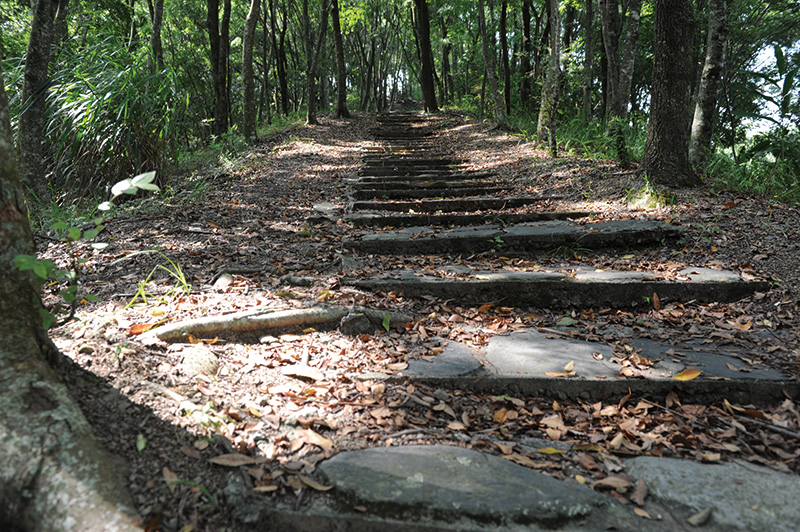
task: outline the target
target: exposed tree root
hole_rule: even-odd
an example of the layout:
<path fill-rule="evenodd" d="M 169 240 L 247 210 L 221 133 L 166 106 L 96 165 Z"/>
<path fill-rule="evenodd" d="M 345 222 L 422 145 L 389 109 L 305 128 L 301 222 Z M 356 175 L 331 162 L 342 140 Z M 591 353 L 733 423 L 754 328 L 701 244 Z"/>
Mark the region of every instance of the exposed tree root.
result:
<path fill-rule="evenodd" d="M 322 328 L 335 328 L 345 318 L 353 314 L 365 316 L 369 320 L 371 331 L 361 331 L 367 333 L 382 327 L 386 314 L 389 313 L 389 323 L 407 322 L 414 319 L 409 315 L 392 311 L 369 309 L 361 307 L 344 307 L 330 306 L 285 310 L 251 311 L 199 318 L 168 324 L 151 330 L 150 334 L 154 335 L 160 340 L 168 342 L 186 341 L 190 335 L 194 337 L 202 337 L 229 336 L 239 334 L 266 334 L 277 331 L 305 329 L 309 327 Z"/>

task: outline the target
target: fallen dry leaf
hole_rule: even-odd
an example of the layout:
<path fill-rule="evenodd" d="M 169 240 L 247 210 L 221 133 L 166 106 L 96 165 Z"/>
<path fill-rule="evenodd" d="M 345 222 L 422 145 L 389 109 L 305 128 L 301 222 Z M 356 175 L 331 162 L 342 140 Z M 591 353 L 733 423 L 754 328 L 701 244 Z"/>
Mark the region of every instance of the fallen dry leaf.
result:
<path fill-rule="evenodd" d="M 686 368 L 676 375 L 671 378 L 682 381 L 687 381 L 692 380 L 698 377 L 703 371 L 695 368 Z"/>
<path fill-rule="evenodd" d="M 230 467 L 240 467 L 240 466 L 253 464 L 257 462 L 255 458 L 237 453 L 232 453 L 228 454 L 225 454 L 210 458 L 208 461 L 215 464 Z"/>

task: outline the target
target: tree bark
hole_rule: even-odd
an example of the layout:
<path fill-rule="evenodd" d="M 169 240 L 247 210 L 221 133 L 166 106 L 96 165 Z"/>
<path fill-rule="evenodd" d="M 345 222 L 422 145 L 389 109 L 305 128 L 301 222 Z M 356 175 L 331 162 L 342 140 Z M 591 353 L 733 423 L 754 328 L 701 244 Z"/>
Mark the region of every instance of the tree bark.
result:
<path fill-rule="evenodd" d="M 690 186 L 699 184 L 699 180 L 692 170 L 688 156 L 689 130 L 689 104 L 692 68 L 690 59 L 692 55 L 692 37 L 694 29 L 694 14 L 691 0 L 655 0 L 654 57 L 650 118 L 645 150 L 640 168 L 652 184 L 660 186 Z"/>
<path fill-rule="evenodd" d="M 504 88 L 503 92 L 506 114 L 510 116 L 511 110 L 511 76 L 509 60 L 509 55 L 507 33 L 507 20 L 508 2 L 504 0 L 501 5 L 500 26 L 499 30 L 500 36 L 501 59 L 502 63 L 504 83 Z"/>
<path fill-rule="evenodd" d="M 530 111 L 532 107 L 531 104 L 531 87 L 532 83 L 531 62 L 532 45 L 531 38 L 531 4 L 532 0 L 523 0 L 522 5 L 522 41 L 520 61 L 520 73 L 521 77 L 520 86 L 520 96 L 522 109 Z"/>
<path fill-rule="evenodd" d="M 215 108 L 215 122 L 219 127 L 218 136 L 227 132 L 229 123 L 230 107 L 230 85 L 231 81 L 230 70 L 230 32 L 231 10 L 231 0 L 223 0 L 223 14 L 220 26 L 220 34 L 219 49 L 220 53 L 219 62 L 220 84 L 218 87 L 219 93 L 216 107 Z"/>
<path fill-rule="evenodd" d="M 447 25 L 448 21 L 443 16 L 440 20 L 441 36 L 443 44 L 442 47 L 442 68 L 441 66 L 443 90 L 441 96 L 442 102 L 451 102 L 454 96 L 453 79 L 451 67 L 450 63 L 451 57 L 452 44 L 448 37 Z"/>
<path fill-rule="evenodd" d="M 322 46 L 324 42 L 327 29 L 327 20 L 329 4 L 329 0 L 320 0 L 320 25 L 317 37 L 316 46 L 313 40 L 311 29 L 311 22 L 308 10 L 308 0 L 303 0 L 303 27 L 306 52 L 306 90 L 307 106 L 306 123 L 310 125 L 318 124 L 317 116 L 316 87 L 316 83 L 318 59 Z"/>
<path fill-rule="evenodd" d="M 337 76 L 337 95 L 336 116 L 340 118 L 350 118 L 350 114 L 347 108 L 347 75 L 344 54 L 344 50 L 343 39 L 341 29 L 338 0 L 332 0 L 331 17 L 333 26 Z"/>
<path fill-rule="evenodd" d="M 49 83 L 48 69 L 50 60 L 54 18 L 58 4 L 58 0 L 39 0 L 32 3 L 33 18 L 26 55 L 22 95 L 22 107 L 18 119 L 18 133 L 17 144 L 20 174 L 23 182 L 30 192 L 34 194 L 40 202 L 45 203 L 49 200 L 49 191 L 45 171 L 43 144 L 44 120 L 47 90 Z"/>
<path fill-rule="evenodd" d="M 484 75 L 489 85 L 489 89 L 493 101 L 495 114 L 495 127 L 499 129 L 508 129 L 508 125 L 506 112 L 502 94 L 499 92 L 497 76 L 497 71 L 494 53 L 494 50 L 490 50 L 484 6 L 484 0 L 478 0 L 478 11 L 479 29 L 482 45 L 482 52 L 484 60 Z"/>
<path fill-rule="evenodd" d="M 593 6 L 595 0 L 586 0 L 586 5 L 584 27 L 585 34 L 584 41 L 585 54 L 584 59 L 583 84 L 583 100 L 582 104 L 584 117 L 584 123 L 587 124 L 591 121 L 592 109 L 592 92 L 594 60 L 594 20 L 595 16 Z"/>
<path fill-rule="evenodd" d="M 550 48 L 549 57 L 550 64 L 542 93 L 540 116 L 540 126 L 537 136 L 540 143 L 546 135 L 551 157 L 557 157 L 558 152 L 557 143 L 557 118 L 562 74 L 561 67 L 561 20 L 558 0 L 548 0 L 549 12 L 549 44 Z"/>
<path fill-rule="evenodd" d="M 278 32 L 277 23 L 277 19 L 276 0 L 269 0 L 270 11 L 271 15 L 270 19 L 273 48 L 275 51 L 275 57 L 276 69 L 278 77 L 280 111 L 285 117 L 289 112 L 289 98 L 288 81 L 286 72 L 287 68 L 287 63 L 285 47 L 285 36 L 288 28 L 286 14 L 284 11 L 283 15 L 283 19 L 280 32 Z"/>
<path fill-rule="evenodd" d="M 259 15 L 261 0 L 251 0 L 250 8 L 245 23 L 243 41 L 242 72 L 243 92 L 243 124 L 242 129 L 244 138 L 249 140 L 256 137 L 256 118 L 255 85 L 253 62 L 253 52 L 256 26 L 260 16 Z"/>
<path fill-rule="evenodd" d="M 627 118 L 634 64 L 637 48 L 642 0 L 631 0 L 627 22 L 627 32 L 624 46 L 624 50 L 620 51 L 620 41 L 622 30 L 622 22 L 619 15 L 619 0 L 599 0 L 604 47 L 607 64 L 607 77 L 609 93 L 606 100 L 606 117 L 610 132 L 615 139 L 617 156 L 621 164 L 628 164 L 628 155 L 625 140 L 625 123 Z"/>
<path fill-rule="evenodd" d="M 433 57 L 430 36 L 430 21 L 427 0 L 414 0 L 415 10 L 415 20 L 419 44 L 419 52 L 421 68 L 420 75 L 420 81 L 422 88 L 425 110 L 427 112 L 438 112 L 438 107 L 435 91 Z"/>
<path fill-rule="evenodd" d="M 17 254 L 34 254 L 34 245 L 25 205 L 24 192 L 17 169 L 2 71 L 0 71 L 0 289 L 3 293 L 0 303 L 0 365 L 3 385 L 0 391 L 0 438 L 3 448 L 0 464 L 0 529 L 51 532 L 82 530 L 101 530 L 140 531 L 142 526 L 116 467 L 95 440 L 90 426 L 48 363 L 55 361 L 51 343 L 41 328 L 38 310 L 41 306 L 38 289 L 28 272 L 21 272 L 12 262 Z"/>
<path fill-rule="evenodd" d="M 705 166 L 708 154 L 711 150 L 712 137 L 717 115 L 717 106 L 718 96 L 725 60 L 728 31 L 728 6 L 729 0 L 709 0 L 709 18 L 705 60 L 697 97 L 691 131 L 691 138 L 689 150 L 689 158 L 694 167 L 700 169 Z"/>
<path fill-rule="evenodd" d="M 151 37 L 150 41 L 152 57 L 150 58 L 151 64 L 151 72 L 163 70 L 164 65 L 163 60 L 163 51 L 161 35 L 162 31 L 163 12 L 164 0 L 154 0 L 153 4 L 152 21 L 151 19 L 152 26 Z"/>

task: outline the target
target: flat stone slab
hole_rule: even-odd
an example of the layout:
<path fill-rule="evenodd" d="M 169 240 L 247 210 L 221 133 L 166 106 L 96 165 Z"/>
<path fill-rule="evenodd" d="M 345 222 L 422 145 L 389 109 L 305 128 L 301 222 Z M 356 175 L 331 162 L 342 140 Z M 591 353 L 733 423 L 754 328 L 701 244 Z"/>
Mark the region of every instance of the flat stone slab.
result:
<path fill-rule="evenodd" d="M 577 248 L 631 247 L 658 242 L 679 237 L 684 232 L 683 228 L 665 222 L 645 220 L 623 220 L 582 224 L 569 221 L 556 220 L 540 222 L 530 222 L 504 227 L 496 226 L 490 234 L 485 227 L 479 231 L 473 228 L 436 229 L 431 227 L 421 228 L 416 232 L 373 233 L 362 236 L 360 240 L 352 240 L 345 243 L 350 247 L 366 252 L 387 254 L 398 253 L 476 253 L 492 250 L 505 252 L 550 249 L 566 245 L 573 245 Z"/>
<path fill-rule="evenodd" d="M 408 187 L 404 189 L 355 189 L 352 196 L 356 199 L 367 200 L 372 198 L 388 200 L 397 199 L 401 200 L 419 198 L 447 198 L 477 196 L 482 196 L 488 193 L 500 193 L 509 190 L 510 186 L 493 186 L 487 185 L 477 186 L 462 186 L 457 185 L 448 187 Z"/>
<path fill-rule="evenodd" d="M 796 532 L 800 527 L 800 477 L 783 473 L 758 465 L 740 461 L 718 464 L 707 464 L 670 458 L 638 457 L 625 461 L 626 472 L 646 482 L 650 493 L 671 507 L 682 505 L 694 512 L 711 509 L 711 518 L 701 529 L 717 526 L 725 530 L 757 532 Z"/>
<path fill-rule="evenodd" d="M 646 304 L 655 292 L 663 303 L 676 301 L 733 302 L 757 292 L 769 290 L 769 282 L 744 280 L 738 273 L 700 268 L 685 268 L 677 279 L 666 279 L 652 272 L 596 270 L 585 266 L 578 266 L 570 269 L 523 271 L 477 271 L 459 276 L 435 277 L 424 271 L 402 270 L 370 279 L 343 279 L 341 283 L 367 290 L 386 292 L 394 291 L 410 297 L 432 296 L 444 300 L 453 300 L 464 306 L 478 306 L 488 303 L 501 304 L 506 306 L 559 308 L 574 307 L 603 307 L 624 308 Z M 486 229 L 482 236 L 490 235 L 493 229 Z"/>
<path fill-rule="evenodd" d="M 438 386 L 493 393 L 506 393 L 510 390 L 539 395 L 579 397 L 584 400 L 595 400 L 626 393 L 630 390 L 660 395 L 679 389 L 682 397 L 721 394 L 732 400 L 750 402 L 782 397 L 783 391 L 800 393 L 800 384 L 774 369 L 746 364 L 732 347 L 715 344 L 704 344 L 698 339 L 676 345 L 644 339 L 630 339 L 629 344 L 637 350 L 637 355 L 652 364 L 630 364 L 616 358 L 613 347 L 603 343 L 583 341 L 531 330 L 492 337 L 484 349 L 471 348 L 455 342 L 448 343 L 444 352 L 429 359 L 411 360 L 401 376 Z M 679 381 L 672 378 L 686 368 L 702 370 L 699 377 L 689 381 Z"/>
<path fill-rule="evenodd" d="M 387 226 L 396 227 L 419 226 L 458 225 L 471 225 L 484 224 L 488 222 L 516 223 L 538 221 L 577 219 L 589 216 L 590 212 L 574 211 L 552 211 L 548 212 L 524 213 L 503 213 L 469 214 L 452 213 L 442 214 L 427 213 L 413 214 L 395 214 L 367 213 L 363 212 L 344 216 L 342 220 L 357 227 L 368 226 Z"/>
<path fill-rule="evenodd" d="M 504 184 L 500 182 L 488 182 L 485 180 L 465 179 L 452 181 L 444 180 L 424 180 L 420 179 L 414 180 L 372 180 L 366 181 L 356 180 L 350 184 L 354 191 L 370 190 L 407 190 L 411 189 L 420 190 L 434 189 L 439 190 L 451 188 L 462 188 L 495 187 Z"/>
<path fill-rule="evenodd" d="M 352 205 L 352 211 L 358 211 L 365 210 L 399 212 L 449 212 L 485 210 L 494 210 L 520 207 L 558 198 L 554 197 L 538 196 L 534 197 L 518 197 L 496 198 L 492 197 L 453 199 L 406 201 L 385 202 L 375 201 L 355 201 Z"/>
<path fill-rule="evenodd" d="M 543 525 L 552 530 L 572 529 L 580 523 L 586 523 L 584 530 L 602 530 L 608 526 L 625 528 L 635 522 L 633 515 L 610 499 L 582 485 L 563 482 L 498 457 L 459 447 L 436 445 L 376 448 L 341 453 L 319 464 L 318 468 L 337 488 L 331 493 L 345 505 L 363 505 L 368 513 L 393 518 L 403 517 L 407 520 L 429 519 L 454 522 L 469 518 L 482 523 Z"/>

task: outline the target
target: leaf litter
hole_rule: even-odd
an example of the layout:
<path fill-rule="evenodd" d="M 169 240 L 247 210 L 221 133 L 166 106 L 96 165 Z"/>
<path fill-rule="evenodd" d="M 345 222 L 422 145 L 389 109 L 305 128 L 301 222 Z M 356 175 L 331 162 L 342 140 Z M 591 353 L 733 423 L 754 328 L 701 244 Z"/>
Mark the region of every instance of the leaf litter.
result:
<path fill-rule="evenodd" d="M 563 199 L 542 202 L 534 209 L 591 211 L 595 220 L 638 217 L 673 221 L 689 229 L 677 248 L 657 247 L 620 257 L 577 250 L 562 256 L 508 257 L 489 252 L 466 257 L 348 255 L 341 242 L 359 230 L 338 222 L 308 222 L 314 204 L 325 201 L 344 206 L 343 178 L 356 171 L 363 148 L 376 145 L 368 133 L 375 119 L 332 120 L 260 141 L 238 164 L 204 170 L 207 195 L 196 198 L 180 191 L 163 203 L 152 198 L 139 204 L 142 212 L 109 220 L 101 237 L 112 244 L 99 252 L 77 245 L 77 253 L 86 260 L 85 286 L 106 302 L 86 305 L 79 321 L 52 332 L 57 345 L 74 361 L 62 373 L 104 446 L 127 461 L 130 489 L 142 514 L 177 529 L 213 530 L 231 520 L 220 496 L 232 470 L 259 496 L 301 507 L 326 494 L 330 486 L 314 472 L 318 463 L 334 453 L 376 446 L 442 443 L 476 448 L 558 478 L 578 482 L 640 507 L 647 496 L 646 485 L 625 474 L 619 458 L 639 455 L 683 457 L 709 463 L 739 458 L 787 472 L 800 473 L 800 417 L 797 401 L 788 397 L 779 404 L 739 404 L 723 396 L 706 404 L 685 403 L 675 392 L 664 398 L 627 397 L 611 402 L 589 402 L 437 389 L 412 382 L 389 383 L 386 378 L 406 368 L 410 360 L 438 356 L 448 341 L 481 347 L 490 337 L 532 326 L 550 335 L 613 343 L 621 369 L 635 372 L 646 363 L 630 346 L 607 332 L 612 327 L 626 327 L 633 336 L 672 342 L 670 357 L 681 360 L 681 343 L 688 339 L 713 340 L 735 348 L 739 372 L 763 365 L 778 368 L 795 379 L 800 361 L 796 258 L 800 212 L 793 207 L 724 191 L 678 190 L 673 207 L 648 211 L 630 210 L 625 204 L 625 189 L 635 178 L 610 162 L 563 158 L 553 162 L 516 137 L 485 133 L 480 123 L 445 115 L 437 117 L 441 152 L 465 159 L 473 170 L 489 170 L 518 184 L 519 195 L 545 192 Z M 340 286 L 338 278 L 411 267 L 440 277 L 458 275 L 441 268 L 453 263 L 481 270 L 529 271 L 543 267 L 568 270 L 575 266 L 656 271 L 668 279 L 688 265 L 735 269 L 752 278 L 771 278 L 775 289 L 728 305 L 662 302 L 657 294 L 634 309 L 575 309 L 570 312 L 502 307 L 501 297 L 476 308 L 461 308 L 453 302 L 405 298 L 393 292 L 372 294 Z M 351 335 L 311 328 L 264 336 L 254 343 L 234 338 L 195 338 L 181 345 L 139 341 L 150 327 L 189 318 L 253 310 L 306 308 L 322 303 L 408 312 L 418 318 Z M 186 273 L 192 290 L 180 293 L 167 273 L 158 271 L 146 286 L 149 302 L 127 305 L 161 258 L 145 251 L 159 248 Z M 217 365 L 212 373 L 188 371 L 189 346 L 200 344 Z M 65 257 L 62 244 L 41 243 L 44 258 Z M 568 363 L 561 378 L 577 377 L 580 369 Z M 44 302 L 50 302 L 59 287 L 49 287 Z M 696 369 L 688 367 L 681 378 L 691 378 Z"/>

